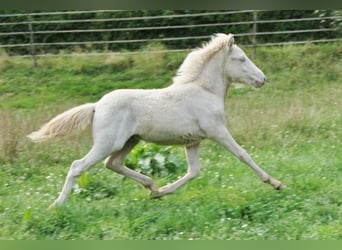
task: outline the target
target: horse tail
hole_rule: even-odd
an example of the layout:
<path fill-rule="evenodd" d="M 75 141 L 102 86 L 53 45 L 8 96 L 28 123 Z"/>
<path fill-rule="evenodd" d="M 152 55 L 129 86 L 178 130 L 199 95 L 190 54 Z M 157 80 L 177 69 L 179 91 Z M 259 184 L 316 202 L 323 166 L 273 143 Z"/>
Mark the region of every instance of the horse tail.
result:
<path fill-rule="evenodd" d="M 34 142 L 39 142 L 46 141 L 50 139 L 68 134 L 75 130 L 83 129 L 92 122 L 95 110 L 95 103 L 87 103 L 89 104 L 84 104 L 70 109 L 58 115 L 45 124 L 37 131 L 31 133 L 27 136 Z"/>

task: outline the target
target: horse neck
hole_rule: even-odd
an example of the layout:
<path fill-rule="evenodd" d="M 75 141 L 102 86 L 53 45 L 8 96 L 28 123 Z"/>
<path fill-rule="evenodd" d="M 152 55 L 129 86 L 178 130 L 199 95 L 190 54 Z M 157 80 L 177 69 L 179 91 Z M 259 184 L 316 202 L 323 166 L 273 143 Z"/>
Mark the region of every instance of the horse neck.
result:
<path fill-rule="evenodd" d="M 211 58 L 205 66 L 202 72 L 196 81 L 197 83 L 211 93 L 217 96 L 224 101 L 225 98 L 230 84 L 224 76 L 224 71 L 223 69 L 225 57 L 223 52 L 219 52 Z"/>

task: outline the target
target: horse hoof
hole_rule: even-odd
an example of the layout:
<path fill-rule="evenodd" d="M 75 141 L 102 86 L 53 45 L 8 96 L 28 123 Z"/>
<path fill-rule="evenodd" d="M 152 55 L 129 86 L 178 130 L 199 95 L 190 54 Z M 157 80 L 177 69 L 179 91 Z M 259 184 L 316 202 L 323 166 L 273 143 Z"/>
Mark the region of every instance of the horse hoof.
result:
<path fill-rule="evenodd" d="M 51 204 L 47 209 L 47 210 L 51 210 L 55 208 L 56 208 L 56 206 L 55 202 Z"/>
<path fill-rule="evenodd" d="M 156 191 L 154 191 L 150 193 L 150 198 L 153 199 L 158 199 L 162 197 L 163 196 L 160 192 Z"/>
<path fill-rule="evenodd" d="M 274 188 L 277 190 L 283 190 L 287 188 L 287 186 L 281 183 L 276 187 Z"/>

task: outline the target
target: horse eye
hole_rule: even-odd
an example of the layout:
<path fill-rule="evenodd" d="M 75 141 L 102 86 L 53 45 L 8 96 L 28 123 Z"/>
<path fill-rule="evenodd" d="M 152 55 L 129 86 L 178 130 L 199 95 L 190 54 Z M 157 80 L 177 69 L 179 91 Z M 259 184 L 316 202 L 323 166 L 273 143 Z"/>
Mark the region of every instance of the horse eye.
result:
<path fill-rule="evenodd" d="M 246 58 L 244 57 L 240 57 L 239 60 L 241 62 L 245 62 L 246 60 Z"/>

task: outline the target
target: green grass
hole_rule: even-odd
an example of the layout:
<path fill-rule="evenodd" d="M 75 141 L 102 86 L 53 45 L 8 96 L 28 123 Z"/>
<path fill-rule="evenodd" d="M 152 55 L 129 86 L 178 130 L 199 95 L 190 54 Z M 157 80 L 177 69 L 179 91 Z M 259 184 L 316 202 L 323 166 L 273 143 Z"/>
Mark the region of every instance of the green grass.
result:
<path fill-rule="evenodd" d="M 137 183 L 110 172 L 99 163 L 80 179 L 65 206 L 49 211 L 45 209 L 55 199 L 63 184 L 65 176 L 72 161 L 83 156 L 91 146 L 89 131 L 56 141 L 42 144 L 32 144 L 24 136 L 58 113 L 77 104 L 95 101 L 105 93 L 118 88 L 154 88 L 168 85 L 185 55 L 181 53 L 92 58 L 52 58 L 40 59 L 38 68 L 32 69 L 30 60 L 5 59 L 0 62 L 0 239 L 337 239 L 342 240 L 342 115 L 342 74 L 341 48 L 340 43 L 270 48 L 260 48 L 255 61 L 266 74 L 268 82 L 262 89 L 231 87 L 226 102 L 227 124 L 234 137 L 251 155 L 261 167 L 288 186 L 288 190 L 276 191 L 261 182 L 249 168 L 211 141 L 204 141 L 201 146 L 201 172 L 198 178 L 187 184 L 172 195 L 157 199 L 150 199 L 146 190 Z M 153 178 L 159 186 L 176 179 L 186 171 L 182 147 L 170 147 L 166 149 L 151 145 L 140 144 L 127 161 L 132 168 L 135 162 L 139 170 L 155 174 Z M 177 170 L 167 168 L 159 162 L 158 153 L 163 156 L 167 166 L 178 165 Z M 146 163 L 153 165 L 153 169 L 149 169 Z"/>

